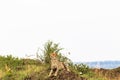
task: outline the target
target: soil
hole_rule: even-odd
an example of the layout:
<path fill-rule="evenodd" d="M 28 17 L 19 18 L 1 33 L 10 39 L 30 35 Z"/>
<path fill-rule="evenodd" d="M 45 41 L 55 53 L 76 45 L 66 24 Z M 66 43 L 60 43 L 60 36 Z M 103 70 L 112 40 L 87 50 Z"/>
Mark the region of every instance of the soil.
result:
<path fill-rule="evenodd" d="M 79 75 L 76 74 L 72 72 L 64 71 L 60 71 L 56 77 L 54 76 L 52 76 L 45 80 L 88 80 L 84 78 L 79 76 Z"/>
<path fill-rule="evenodd" d="M 44 78 L 45 77 L 47 72 L 33 73 L 29 76 L 24 79 L 25 80 L 88 80 L 84 78 L 79 76 L 80 75 L 75 74 L 75 73 L 62 70 L 60 71 L 59 72 L 57 76 L 53 76 Z"/>

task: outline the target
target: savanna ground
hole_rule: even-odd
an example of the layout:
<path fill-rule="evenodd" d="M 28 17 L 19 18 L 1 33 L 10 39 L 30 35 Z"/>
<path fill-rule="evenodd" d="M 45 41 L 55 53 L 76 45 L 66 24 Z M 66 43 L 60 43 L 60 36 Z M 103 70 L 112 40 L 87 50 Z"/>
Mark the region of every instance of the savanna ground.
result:
<path fill-rule="evenodd" d="M 0 80 L 120 80 L 120 67 L 113 69 L 98 69 L 96 68 L 92 69 L 88 66 L 84 64 L 74 64 L 71 60 L 66 57 L 62 55 L 61 56 L 60 50 L 62 50 L 63 49 L 59 47 L 59 44 L 56 44 L 50 41 L 49 41 L 44 45 L 43 54 L 42 56 L 38 54 L 36 59 L 21 59 L 11 56 L 13 55 L 4 56 L 0 56 Z M 69 65 L 70 72 L 65 71 L 63 70 L 59 71 L 57 76 L 55 78 L 54 76 L 48 77 L 48 75 L 50 71 L 50 59 L 49 54 L 53 52 L 59 53 L 58 56 L 58 58 L 59 60 L 64 62 L 67 61 Z"/>
<path fill-rule="evenodd" d="M 112 69 L 108 70 L 110 69 L 91 69 L 85 65 L 84 64 L 74 65 L 76 64 L 71 64 L 69 67 L 71 71 L 72 72 L 62 71 L 63 70 L 59 71 L 59 72 L 57 77 L 48 77 L 48 75 L 50 71 L 50 66 L 51 65 L 42 63 L 38 60 L 28 59 L 21 59 L 15 58 L 11 56 L 0 56 L 0 80 L 120 80 L 120 68 Z"/>

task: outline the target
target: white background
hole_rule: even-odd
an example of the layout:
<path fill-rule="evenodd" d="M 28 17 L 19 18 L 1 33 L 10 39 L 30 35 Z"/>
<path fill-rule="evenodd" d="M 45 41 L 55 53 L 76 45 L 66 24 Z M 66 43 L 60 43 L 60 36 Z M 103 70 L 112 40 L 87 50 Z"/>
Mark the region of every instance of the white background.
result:
<path fill-rule="evenodd" d="M 38 47 L 43 48 L 44 43 L 50 40 L 54 41 L 56 43 L 60 43 L 60 47 L 66 48 L 62 51 L 64 55 L 65 54 L 69 52 L 72 54 L 67 56 L 74 61 L 93 61 L 114 60 L 120 60 L 120 7 L 120 1 L 118 0 L 0 0 L 0 55 L 6 55 L 11 54 L 14 56 L 21 57 L 25 57 L 26 54 L 30 55 L 31 54 L 35 54 L 37 50 Z"/>

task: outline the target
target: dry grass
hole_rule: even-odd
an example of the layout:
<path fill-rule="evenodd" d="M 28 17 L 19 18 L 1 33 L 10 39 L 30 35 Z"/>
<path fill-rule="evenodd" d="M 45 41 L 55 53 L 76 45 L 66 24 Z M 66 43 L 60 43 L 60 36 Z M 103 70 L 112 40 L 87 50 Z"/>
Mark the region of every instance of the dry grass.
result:
<path fill-rule="evenodd" d="M 93 71 L 95 74 L 94 78 L 96 77 L 96 79 L 98 78 L 102 78 L 99 80 L 103 79 L 101 80 L 120 80 L 120 71 L 119 70 L 120 68 L 112 69 L 104 69 L 100 68 L 102 69 L 93 69 Z M 93 79 L 93 80 L 94 80 L 94 79 Z"/>
<path fill-rule="evenodd" d="M 7 74 L 8 76 L 8 73 L 12 74 L 12 78 L 13 76 L 15 80 L 22 80 L 26 77 L 30 76 L 34 73 L 39 73 L 45 71 L 47 67 L 46 67 L 42 65 L 43 66 L 35 65 L 26 65 L 25 64 L 24 69 L 20 70 L 13 70 L 9 71 L 5 70 L 0 70 L 0 79 L 4 79 L 6 76 Z"/>

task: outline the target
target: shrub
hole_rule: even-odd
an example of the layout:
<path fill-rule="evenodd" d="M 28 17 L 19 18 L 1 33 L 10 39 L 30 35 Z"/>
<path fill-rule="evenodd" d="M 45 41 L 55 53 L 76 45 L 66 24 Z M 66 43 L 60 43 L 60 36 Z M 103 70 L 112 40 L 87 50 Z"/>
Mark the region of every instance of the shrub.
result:
<path fill-rule="evenodd" d="M 82 64 L 75 64 L 75 68 L 78 72 L 82 72 L 80 73 L 84 74 L 86 73 L 89 72 L 89 67 L 87 65 L 80 63 Z"/>
<path fill-rule="evenodd" d="M 18 66 L 22 65 L 22 60 L 21 60 L 18 58 L 16 58 L 11 55 L 7 55 L 6 57 L 4 56 L 0 56 L 0 64 L 1 62 L 0 67 L 3 69 L 5 69 L 6 64 L 7 66 L 8 67 L 12 69 L 14 69 Z"/>
<path fill-rule="evenodd" d="M 90 68 L 86 65 L 81 63 L 82 64 L 75 64 L 71 62 L 70 64 L 69 64 L 72 71 L 76 73 L 81 75 L 86 74 L 90 72 Z"/>
<path fill-rule="evenodd" d="M 54 52 L 55 53 L 57 53 L 58 57 L 59 60 L 63 61 L 69 58 L 66 57 L 64 56 L 59 52 L 64 48 L 60 48 L 58 43 L 54 43 L 51 41 L 49 41 L 45 43 L 44 48 L 42 51 L 43 52 L 43 56 L 42 57 L 44 58 L 42 58 L 44 62 L 49 64 L 50 62 L 50 54 Z"/>

